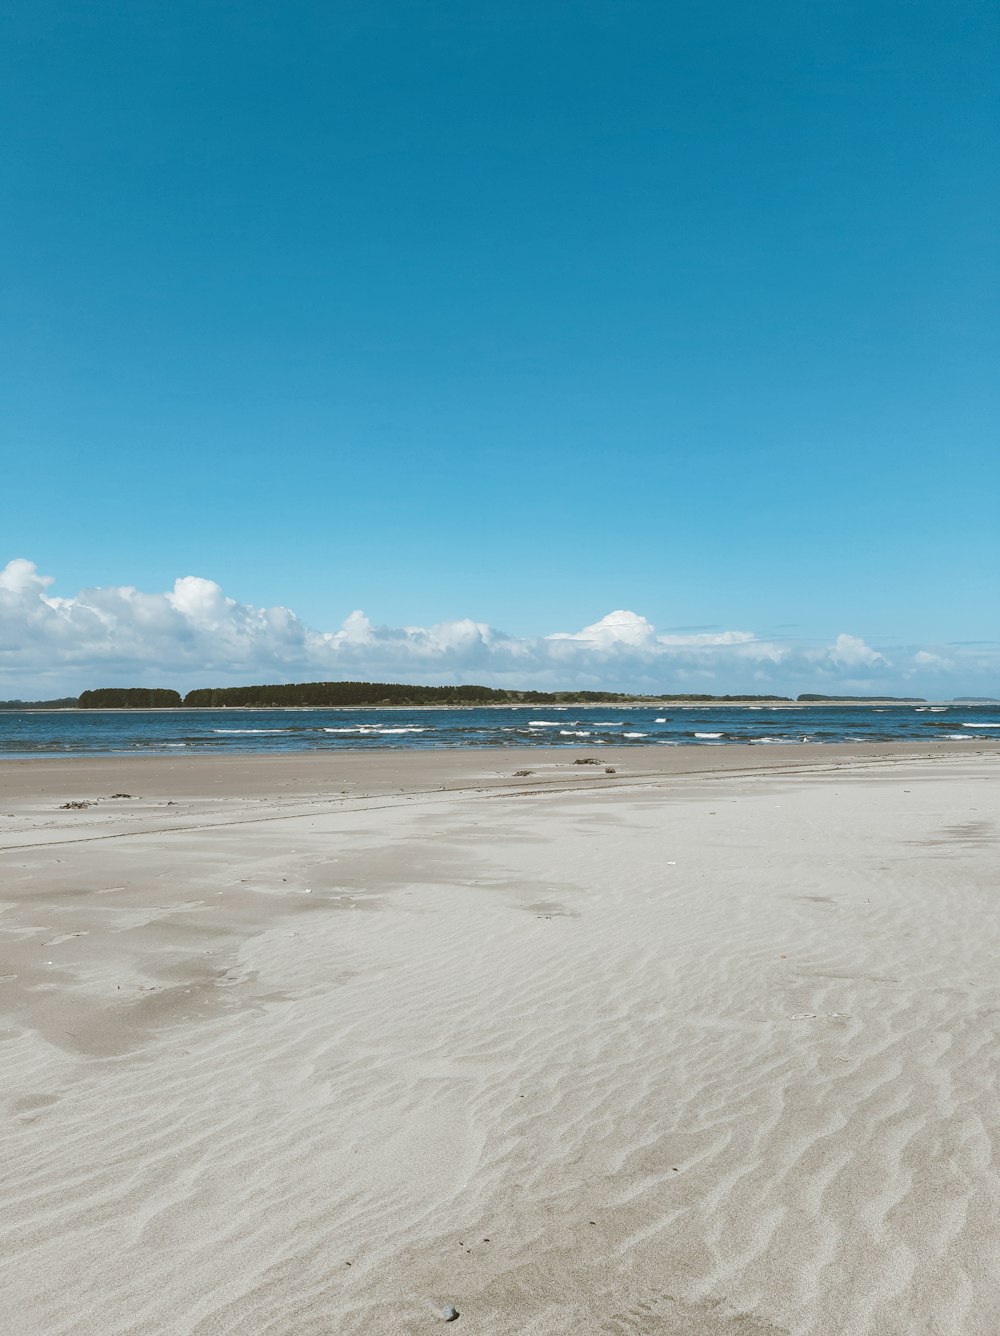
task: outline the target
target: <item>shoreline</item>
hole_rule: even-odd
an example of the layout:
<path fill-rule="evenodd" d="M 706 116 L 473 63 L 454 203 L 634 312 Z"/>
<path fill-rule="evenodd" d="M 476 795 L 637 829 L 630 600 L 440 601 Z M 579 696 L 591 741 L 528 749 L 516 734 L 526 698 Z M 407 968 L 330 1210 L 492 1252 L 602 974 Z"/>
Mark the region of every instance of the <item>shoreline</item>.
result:
<path fill-rule="evenodd" d="M 167 831 L 187 825 L 193 815 L 224 819 L 247 804 L 278 803 L 282 810 L 329 811 L 332 804 L 346 811 L 359 800 L 516 793 L 539 796 L 557 792 L 621 792 L 623 799 L 636 790 L 689 780 L 693 782 L 889 771 L 894 767 L 968 760 L 988 767 L 1000 762 L 1000 741 L 929 742 L 666 745 L 465 748 L 336 750 L 222 755 L 208 752 L 42 756 L 0 759 L 0 851 L 57 839 L 101 838 L 124 822 L 126 832 Z"/>
<path fill-rule="evenodd" d="M 670 775 L 750 768 L 768 769 L 856 761 L 932 758 L 941 755 L 1000 755 L 1000 740 L 971 735 L 966 739 L 892 740 L 864 742 L 720 742 L 602 744 L 579 742 L 554 745 L 395 747 L 352 747 L 341 743 L 335 748 L 280 752 L 242 750 L 227 755 L 209 751 L 162 751 L 10 755 L 0 756 L 0 794 L 8 780 L 6 772 L 42 768 L 54 771 L 65 764 L 77 776 L 83 766 L 144 770 L 166 765 L 169 770 L 217 768 L 246 773 L 248 767 L 322 769 L 348 764 L 361 770 L 412 767 L 477 772 L 480 766 L 565 765 L 572 771 L 584 753 L 599 752 L 601 761 L 644 773 Z"/>

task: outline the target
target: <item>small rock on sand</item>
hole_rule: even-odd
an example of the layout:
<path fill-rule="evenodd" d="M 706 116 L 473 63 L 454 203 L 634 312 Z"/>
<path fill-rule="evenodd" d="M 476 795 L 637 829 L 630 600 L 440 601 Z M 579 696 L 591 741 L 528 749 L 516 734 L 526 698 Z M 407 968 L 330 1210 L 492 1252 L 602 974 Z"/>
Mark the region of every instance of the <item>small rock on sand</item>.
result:
<path fill-rule="evenodd" d="M 458 1311 L 453 1305 L 447 1305 L 442 1308 L 440 1316 L 443 1321 L 448 1322 L 454 1321 L 460 1316 Z"/>

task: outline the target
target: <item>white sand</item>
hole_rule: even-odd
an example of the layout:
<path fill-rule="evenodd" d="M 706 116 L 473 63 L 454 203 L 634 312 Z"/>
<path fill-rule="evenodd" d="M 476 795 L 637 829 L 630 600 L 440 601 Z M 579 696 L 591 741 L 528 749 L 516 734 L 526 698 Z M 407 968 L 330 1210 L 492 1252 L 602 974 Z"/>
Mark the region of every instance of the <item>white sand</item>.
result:
<path fill-rule="evenodd" d="M 445 753 L 369 756 L 4 763 L 0 768 L 2 1159 L 0 1163 L 0 1330 L 13 1336 L 391 1336 L 440 1330 L 443 1305 L 459 1309 L 455 1332 L 527 1336 L 645 1333 L 711 1336 L 994 1336 L 1000 1329 L 998 746 L 942 748 L 828 748 L 600 751 L 601 767 L 573 767 L 573 753 Z"/>

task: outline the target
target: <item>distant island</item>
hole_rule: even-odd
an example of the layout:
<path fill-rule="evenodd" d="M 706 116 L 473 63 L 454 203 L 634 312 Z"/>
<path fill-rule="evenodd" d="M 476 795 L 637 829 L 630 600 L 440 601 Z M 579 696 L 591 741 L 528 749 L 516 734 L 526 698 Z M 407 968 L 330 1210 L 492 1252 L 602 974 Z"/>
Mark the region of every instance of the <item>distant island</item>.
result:
<path fill-rule="evenodd" d="M 706 695 L 642 696 L 600 691 L 573 691 L 551 692 L 505 690 L 476 685 L 439 686 L 343 681 L 194 689 L 182 698 L 178 692 L 164 689 L 108 688 L 82 692 L 77 708 L 295 708 L 520 705 L 554 705 L 683 701 L 728 701 L 743 700 L 789 702 L 791 698 L 775 696 L 710 696 Z"/>
<path fill-rule="evenodd" d="M 192 689 L 184 696 L 174 689 L 137 687 L 88 689 L 78 696 L 36 701 L 0 700 L 0 710 L 113 709 L 308 708 L 358 708 L 363 707 L 577 705 L 618 704 L 624 706 L 706 704 L 847 704 L 881 703 L 926 704 L 922 697 L 844 696 L 804 693 L 797 696 L 687 693 L 633 694 L 602 691 L 522 691 L 491 688 L 477 685 L 431 686 L 405 684 L 340 681 Z M 968 699 L 954 703 L 991 703 L 984 699 Z"/>
<path fill-rule="evenodd" d="M 79 708 L 79 699 L 75 697 L 65 697 L 48 700 L 41 700 L 27 701 L 19 699 L 0 700 L 0 710 L 39 710 L 72 709 Z"/>
<path fill-rule="evenodd" d="M 897 703 L 914 703 L 919 704 L 926 703 L 925 698 L 917 697 L 909 697 L 882 696 L 878 697 L 850 695 L 827 695 L 812 693 L 803 693 L 796 697 L 797 702 L 804 703 L 864 703 L 876 700 Z"/>

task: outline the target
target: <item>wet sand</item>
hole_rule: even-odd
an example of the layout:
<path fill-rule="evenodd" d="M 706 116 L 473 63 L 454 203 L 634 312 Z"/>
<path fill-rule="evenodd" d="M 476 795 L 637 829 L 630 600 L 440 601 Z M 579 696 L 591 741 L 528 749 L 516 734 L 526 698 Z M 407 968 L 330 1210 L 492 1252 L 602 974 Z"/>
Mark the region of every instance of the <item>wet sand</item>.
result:
<path fill-rule="evenodd" d="M 608 749 L 588 753 L 561 749 L 7 761 L 0 765 L 1 1326 L 18 1335 L 317 1336 L 436 1331 L 445 1304 L 459 1309 L 457 1329 L 486 1336 L 614 1333 L 992 1336 L 1000 1327 L 998 863 L 1000 745 L 974 744 Z"/>

